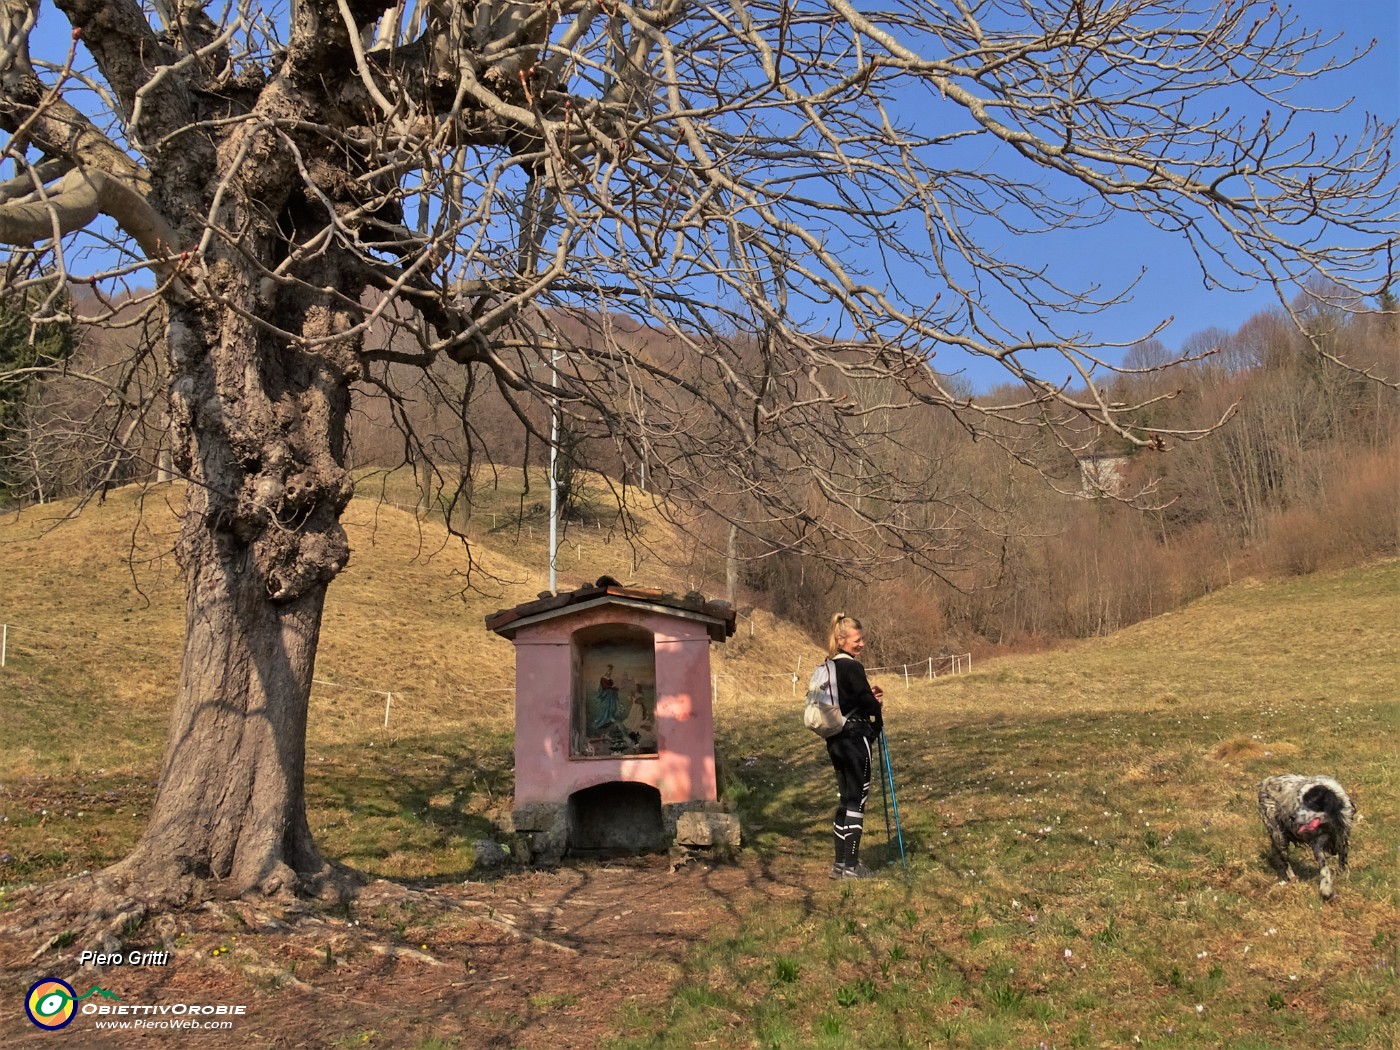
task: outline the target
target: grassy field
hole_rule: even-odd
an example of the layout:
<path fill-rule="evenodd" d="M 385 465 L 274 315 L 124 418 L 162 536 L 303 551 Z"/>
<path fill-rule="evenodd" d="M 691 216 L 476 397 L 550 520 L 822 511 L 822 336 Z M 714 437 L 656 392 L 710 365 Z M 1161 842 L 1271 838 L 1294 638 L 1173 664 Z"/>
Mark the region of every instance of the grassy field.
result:
<path fill-rule="evenodd" d="M 1264 586 L 1249 582 L 1112 637 L 1049 654 L 996 661 L 973 675 L 910 687 L 886 680 L 889 746 L 911 875 L 818 895 L 814 906 L 764 909 L 692 960 L 664 1016 L 649 1019 L 653 1034 L 618 1046 L 1102 1047 L 1394 1047 L 1400 1018 L 1400 791 L 1397 623 L 1400 565 L 1390 564 Z M 1324 905 L 1312 884 L 1280 885 L 1267 867 L 1253 792 L 1259 778 L 1278 771 L 1330 772 L 1347 784 L 1363 815 L 1339 899 Z M 726 749 L 750 753 L 746 807 L 761 849 L 777 851 L 822 840 L 828 812 L 816 804 L 828 774 L 786 709 L 727 727 Z M 876 860 L 885 861 L 881 799 L 868 809 Z M 788 748 L 810 759 L 791 764 Z"/>
<path fill-rule="evenodd" d="M 330 591 L 323 627 L 308 731 L 308 787 L 313 829 L 328 853 L 374 874 L 390 877 L 444 877 L 471 866 L 471 842 L 491 832 L 491 821 L 510 809 L 515 655 L 510 643 L 484 630 L 486 614 L 533 598 L 547 586 L 547 536 L 521 517 L 519 472 L 478 494 L 470 557 L 429 514 L 422 521 L 411 512 L 411 479 L 400 474 L 367 477 L 344 519 L 352 547 L 352 561 Z M 6 666 L 0 673 L 0 704 L 9 730 L 0 741 L 0 789 L 53 801 L 6 811 L 0 826 L 0 886 L 96 869 L 122 856 L 137 839 L 153 792 L 178 673 L 184 598 L 172 549 L 179 488 L 165 487 L 143 494 L 133 486 L 65 520 L 72 504 L 55 504 L 0 518 L 0 622 L 8 625 Z M 558 585 L 571 588 L 605 573 L 683 588 L 645 547 L 633 548 L 616 523 L 600 515 L 567 528 Z M 764 682 L 762 675 L 816 661 L 811 640 L 760 612 L 754 638 L 747 618 L 731 644 L 715 653 L 722 705 L 741 698 L 735 683 Z M 664 549 L 668 526 L 656 514 L 638 513 L 642 541 Z"/>
<path fill-rule="evenodd" d="M 660 979 L 668 989 L 605 1023 L 611 1047 L 1231 1047 L 1394 1047 L 1400 1015 L 1400 704 L 1399 562 L 1269 584 L 1248 581 L 1108 639 L 987 663 L 973 674 L 930 682 L 886 679 L 889 744 L 910 871 L 855 886 L 825 880 L 833 789 L 823 748 L 804 728 L 784 673 L 817 656 L 809 638 L 764 617 L 717 650 L 719 745 L 748 836 L 741 864 L 801 892 L 736 898 L 730 919 Z M 482 629 L 483 614 L 533 596 L 543 585 L 537 537 L 484 524 L 474 553 L 488 596 L 461 593 L 468 560 L 430 521 L 360 500 L 347 516 L 355 555 L 328 604 L 310 731 L 308 784 L 311 825 L 326 852 L 374 875 L 459 882 L 474 860 L 472 845 L 510 805 L 512 648 Z M 130 848 L 151 798 L 178 661 L 182 599 L 169 547 L 174 525 L 164 497 L 149 497 L 138 519 L 135 492 L 121 491 L 55 530 L 52 507 L 0 520 L 0 621 L 13 624 L 0 692 L 7 730 L 0 742 L 0 881 L 7 888 L 99 866 Z M 1313 882 L 1282 886 L 1268 869 L 1252 791 L 1265 773 L 1329 772 L 1349 787 L 1362 815 L 1336 901 L 1323 904 Z M 634 553 L 601 523 L 573 532 L 576 560 L 563 585 L 608 571 L 629 578 Z M 868 810 L 867 863 L 894 861 L 879 793 Z"/>

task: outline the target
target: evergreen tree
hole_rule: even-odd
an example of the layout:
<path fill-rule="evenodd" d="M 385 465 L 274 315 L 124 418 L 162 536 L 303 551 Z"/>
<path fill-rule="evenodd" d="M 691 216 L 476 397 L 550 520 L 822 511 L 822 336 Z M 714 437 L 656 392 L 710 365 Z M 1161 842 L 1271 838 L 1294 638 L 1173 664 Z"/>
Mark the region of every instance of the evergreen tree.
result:
<path fill-rule="evenodd" d="M 19 463 L 16 455 L 24 441 L 26 408 L 31 392 L 43 374 L 42 369 L 60 365 L 70 357 L 77 343 L 75 327 L 71 320 L 31 321 L 36 304 L 34 295 L 7 291 L 0 294 L 0 502 L 10 502 L 22 491 L 28 471 Z"/>

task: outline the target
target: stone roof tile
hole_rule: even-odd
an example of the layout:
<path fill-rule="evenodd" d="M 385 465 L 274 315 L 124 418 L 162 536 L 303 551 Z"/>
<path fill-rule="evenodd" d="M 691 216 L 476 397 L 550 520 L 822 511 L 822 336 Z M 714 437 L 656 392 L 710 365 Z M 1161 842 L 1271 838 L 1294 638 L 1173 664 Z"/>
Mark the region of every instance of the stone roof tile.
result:
<path fill-rule="evenodd" d="M 720 642 L 735 632 L 736 612 L 729 603 L 721 600 L 708 601 L 701 592 L 693 591 L 681 596 L 658 589 L 624 584 L 605 574 L 592 584 L 586 584 L 572 591 L 564 591 L 554 595 L 544 591 L 534 600 L 488 615 L 485 619 L 485 627 L 497 633 L 505 633 L 511 625 L 523 619 L 549 614 L 565 615 L 569 607 L 605 597 L 642 602 L 652 605 L 698 613 L 719 622 L 720 631 L 711 630 L 712 637 Z"/>

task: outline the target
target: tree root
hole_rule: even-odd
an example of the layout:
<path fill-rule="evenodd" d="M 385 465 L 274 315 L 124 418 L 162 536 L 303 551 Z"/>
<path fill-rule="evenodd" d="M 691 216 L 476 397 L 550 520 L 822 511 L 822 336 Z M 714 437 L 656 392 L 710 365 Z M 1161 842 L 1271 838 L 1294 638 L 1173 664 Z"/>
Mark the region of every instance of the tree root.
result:
<path fill-rule="evenodd" d="M 168 950 L 176 949 L 178 930 L 199 913 L 209 916 L 220 930 L 245 930 L 257 936 L 295 938 L 300 934 L 319 935 L 340 946 L 336 951 L 365 950 L 393 959 L 440 967 L 449 965 L 429 954 L 378 937 L 371 929 L 325 915 L 322 904 L 289 893 L 282 888 L 270 898 L 257 890 L 237 898 L 219 898 L 217 885 L 185 876 L 155 887 L 115 875 L 110 869 L 20 891 L 13 898 L 0 935 L 17 945 L 35 945 L 27 954 L 28 964 L 51 974 L 75 973 L 84 950 L 115 955 L 131 940 L 158 941 Z M 486 924 L 520 941 L 567 955 L 577 955 L 577 949 L 520 928 L 518 919 L 483 901 L 453 899 L 430 890 L 420 890 L 383 880 L 366 883 L 358 873 L 329 864 L 313 883 L 324 901 L 353 902 L 361 909 L 402 906 L 457 913 L 475 923 Z M 301 989 L 306 985 L 285 973 L 264 967 L 253 954 L 239 963 L 250 975 L 272 977 Z"/>
<path fill-rule="evenodd" d="M 448 964 L 427 953 L 422 951 L 377 943 L 367 945 L 369 950 L 395 960 L 404 959 L 419 962 L 438 967 L 444 967 Z"/>
<path fill-rule="evenodd" d="M 101 873 L 73 877 L 49 885 L 21 890 L 11 898 L 11 910 L 0 934 L 17 942 L 42 941 L 29 957 L 32 963 L 49 953 L 73 947 L 77 953 L 86 950 L 114 954 L 145 922 L 151 913 L 180 908 L 188 902 L 188 888 L 183 886 L 168 887 L 161 893 L 135 892 L 130 884 Z"/>

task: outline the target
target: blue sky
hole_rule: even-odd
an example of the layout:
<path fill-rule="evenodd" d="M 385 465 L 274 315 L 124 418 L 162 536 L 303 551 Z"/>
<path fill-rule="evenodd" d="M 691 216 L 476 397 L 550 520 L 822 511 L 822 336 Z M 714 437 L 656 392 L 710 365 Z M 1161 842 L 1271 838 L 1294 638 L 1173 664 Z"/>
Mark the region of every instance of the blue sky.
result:
<path fill-rule="evenodd" d="M 1175 319 L 1159 338 L 1169 347 L 1177 350 L 1188 336 L 1211 327 L 1233 330 L 1255 313 L 1277 303 L 1273 289 L 1259 288 L 1239 293 L 1205 289 L 1198 267 L 1185 251 L 1176 252 L 1161 238 L 1147 263 L 1149 276 L 1135 302 L 1089 326 L 1101 339 L 1122 341 L 1174 315 Z M 1366 47 L 1374 37 L 1377 46 L 1351 69 L 1328 80 L 1325 90 L 1312 93 L 1319 104 L 1335 104 L 1352 97 L 1356 100 L 1338 124 L 1353 133 L 1361 124 L 1361 112 L 1372 112 L 1390 124 L 1400 118 L 1400 0 L 1347 0 L 1340 2 L 1310 0 L 1299 8 L 1306 23 L 1326 31 L 1326 35 L 1342 34 L 1334 48 L 1339 54 Z M 1087 270 L 1134 272 L 1142 262 L 1141 244 L 1112 224 L 1094 231 L 1087 238 L 1082 261 Z"/>
<path fill-rule="evenodd" d="M 1170 349 L 1178 349 L 1192 335 L 1208 328 L 1235 329 L 1253 314 L 1277 304 L 1272 289 L 1265 287 L 1234 291 L 1207 288 L 1198 267 L 1183 243 L 1148 229 L 1140 220 L 1125 216 L 1071 237 L 1059 234 L 1043 247 L 1070 285 L 1100 281 L 1119 288 L 1145 267 L 1146 273 L 1131 300 L 1097 316 L 1081 318 L 1078 327 L 1102 342 L 1128 342 L 1171 320 L 1159 337 Z M 1318 106 L 1333 106 L 1355 98 L 1345 115 L 1325 118 L 1327 130 L 1354 136 L 1362 127 L 1364 112 L 1374 113 L 1387 123 L 1400 119 L 1400 0 L 1306 0 L 1297 7 L 1303 22 L 1339 39 L 1331 48 L 1340 55 L 1375 44 L 1370 53 L 1346 71 L 1312 87 L 1304 97 Z M 34 51 L 48 58 L 67 49 L 66 21 L 45 0 Z M 998 381 L 1004 374 L 992 363 L 970 367 L 967 378 L 979 388 Z M 935 366 L 948 371 L 957 367 L 956 361 L 941 355 Z"/>
<path fill-rule="evenodd" d="M 1242 279 L 1232 275 L 1238 290 L 1209 287 L 1184 240 L 1161 233 L 1136 216 L 1122 215 L 1087 230 L 1055 234 L 1033 248 L 1066 284 L 1078 287 L 1098 283 L 1107 289 L 1120 289 L 1142 274 L 1129 300 L 1068 325 L 1101 344 L 1133 342 L 1165 324 L 1157 338 L 1171 351 L 1180 351 L 1193 335 L 1212 329 L 1234 331 L 1255 314 L 1279 306 L 1276 293 L 1269 285 L 1239 288 Z M 1314 120 L 1325 142 L 1340 134 L 1353 139 L 1363 130 L 1367 112 L 1392 125 L 1400 118 L 1400 0 L 1350 0 L 1341 3 L 1308 0 L 1295 6 L 1302 25 L 1319 30 L 1321 40 L 1339 37 L 1326 50 L 1341 57 L 1369 47 L 1371 51 L 1346 70 L 1314 82 L 1291 97 L 1319 109 L 1334 108 L 1350 101 L 1342 114 L 1319 114 Z M 995 362 L 984 359 L 968 360 L 949 348 L 939 351 L 934 364 L 940 371 L 957 372 L 978 391 L 985 391 L 1009 378 Z M 1072 381 L 1068 367 L 1055 354 L 1034 355 L 1046 379 Z M 1107 350 L 1100 355 L 1109 361 L 1121 359 L 1119 351 Z"/>

